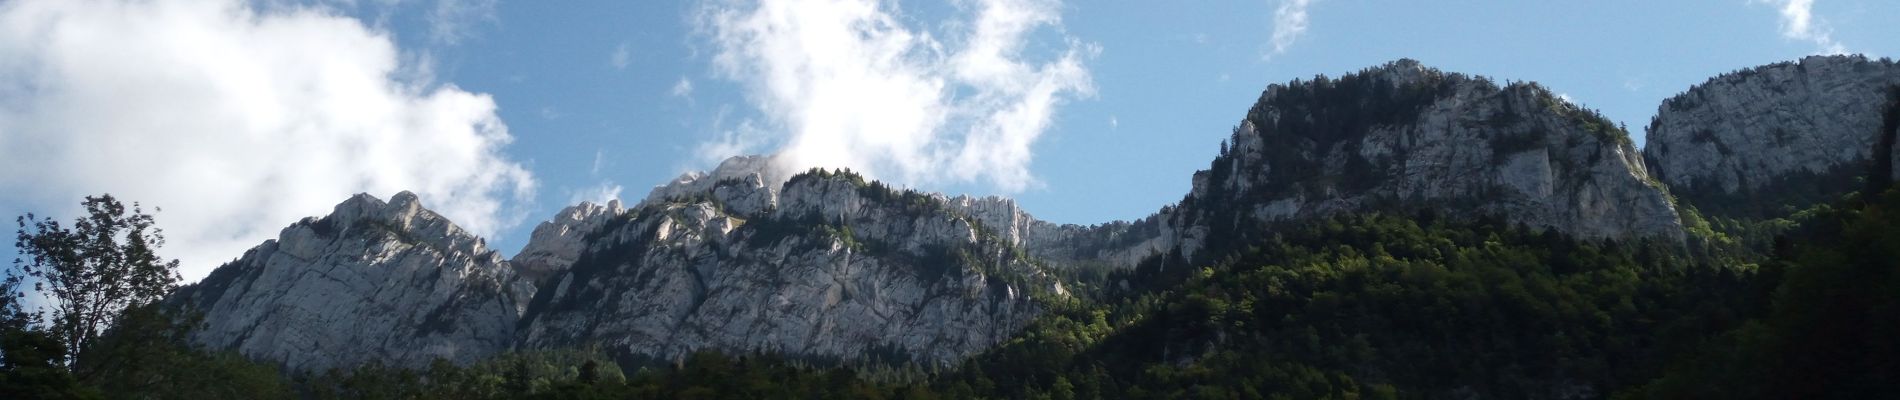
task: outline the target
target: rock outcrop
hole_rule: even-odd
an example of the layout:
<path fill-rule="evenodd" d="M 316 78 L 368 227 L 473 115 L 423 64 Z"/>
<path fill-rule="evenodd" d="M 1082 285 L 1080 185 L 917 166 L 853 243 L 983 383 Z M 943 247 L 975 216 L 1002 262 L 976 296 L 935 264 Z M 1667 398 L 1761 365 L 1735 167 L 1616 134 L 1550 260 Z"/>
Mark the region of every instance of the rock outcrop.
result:
<path fill-rule="evenodd" d="M 852 174 L 815 171 L 791 177 L 767 210 L 729 202 L 773 189 L 753 179 L 704 188 L 697 195 L 667 187 L 659 191 L 690 194 L 665 202 L 650 201 L 601 230 L 577 263 L 536 297 L 522 325 L 523 348 L 555 348 L 589 343 L 622 356 L 668 359 L 696 350 L 771 351 L 808 357 L 923 362 L 945 365 L 982 350 L 1016 332 L 1041 310 L 1030 294 L 1061 295 L 1061 290 L 1034 262 L 967 217 L 946 207 L 934 196 L 895 191 Z"/>
<path fill-rule="evenodd" d="M 1410 212 L 1421 209 L 1453 217 L 1493 217 L 1586 238 L 1682 240 L 1681 226 L 1667 196 L 1650 176 L 1625 131 L 1594 112 L 1569 103 L 1536 84 L 1518 83 L 1500 87 L 1488 80 L 1427 68 L 1414 61 L 1403 60 L 1334 79 L 1323 78 L 1270 86 L 1237 127 L 1209 169 L 1195 173 L 1192 190 L 1167 222 L 1177 239 L 1171 240 L 1188 260 L 1212 241 L 1230 241 L 1255 222 L 1283 221 L 1354 211 Z"/>
<path fill-rule="evenodd" d="M 1016 205 L 1014 200 L 997 196 L 975 197 L 964 196 L 948 197 L 938 196 L 944 204 L 974 219 L 993 231 L 1006 242 L 1022 248 L 1034 257 L 1051 262 L 1052 266 L 1063 267 L 1086 263 L 1101 263 L 1113 266 L 1128 266 L 1154 254 L 1165 253 L 1172 244 L 1165 241 L 1173 236 L 1163 232 L 1162 216 L 1152 216 L 1131 222 L 1118 221 L 1088 226 L 1051 223 L 1037 219 Z"/>
<path fill-rule="evenodd" d="M 671 202 L 704 199 L 708 196 L 720 196 L 721 203 L 745 213 L 759 212 L 774 207 L 780 186 L 793 175 L 783 159 L 775 155 L 759 156 L 739 156 L 725 159 L 710 173 L 694 171 L 683 174 L 667 184 L 655 187 L 646 198 L 636 208 Z"/>
<path fill-rule="evenodd" d="M 626 212 L 618 200 L 612 200 L 605 206 L 586 201 L 563 209 L 552 219 L 537 226 L 523 249 L 511 260 L 519 275 L 532 282 L 560 273 L 574 263 L 588 244 L 587 235 L 598 230 L 608 222 Z"/>
<path fill-rule="evenodd" d="M 1768 216 L 1788 206 L 1799 207 L 1819 201 L 1829 201 L 1854 188 L 1856 177 L 1864 176 L 1878 135 L 1888 89 L 1900 83 L 1900 66 L 1888 60 L 1871 60 L 1858 56 L 1812 56 L 1801 60 L 1758 67 L 1718 76 L 1664 102 L 1649 126 L 1644 155 L 1659 179 L 1685 200 L 1707 211 L 1744 216 Z"/>
<path fill-rule="evenodd" d="M 282 230 L 278 238 L 253 248 L 237 260 L 219 268 L 201 282 L 179 289 L 172 302 L 204 314 L 204 326 L 194 333 L 193 341 L 210 348 L 235 350 L 249 357 L 280 362 L 291 371 L 319 371 L 333 367 L 350 367 L 373 360 L 394 366 L 421 367 L 438 358 L 466 362 L 488 357 L 513 345 L 514 325 L 532 292 L 532 287 L 515 279 L 513 271 L 497 252 L 487 249 L 483 242 L 437 214 L 421 207 L 415 195 L 402 191 L 387 203 L 363 193 L 336 205 L 333 213 L 323 218 L 307 218 Z"/>

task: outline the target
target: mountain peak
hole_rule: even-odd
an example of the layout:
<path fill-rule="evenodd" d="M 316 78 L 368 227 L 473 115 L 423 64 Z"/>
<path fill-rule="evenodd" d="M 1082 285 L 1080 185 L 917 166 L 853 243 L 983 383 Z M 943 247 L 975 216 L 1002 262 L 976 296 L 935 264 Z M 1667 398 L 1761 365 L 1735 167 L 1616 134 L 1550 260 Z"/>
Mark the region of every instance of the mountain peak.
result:
<path fill-rule="evenodd" d="M 407 190 L 403 190 L 391 197 L 390 203 L 398 207 L 408 208 L 412 205 L 419 203 L 419 197 L 414 193 Z"/>
<path fill-rule="evenodd" d="M 1591 111 L 1564 101 L 1538 85 L 1524 82 L 1502 89 L 1486 78 L 1443 72 L 1406 59 L 1329 80 L 1297 81 L 1271 86 L 1236 128 L 1223 154 L 1206 170 L 1196 174 L 1193 193 L 1183 203 L 1188 212 L 1176 226 L 1185 237 L 1198 235 L 1194 227 L 1234 218 L 1272 220 L 1352 211 L 1428 209 L 1455 215 L 1491 215 L 1584 237 L 1680 237 L 1680 230 L 1666 197 L 1654 188 L 1626 133 Z M 1222 232 L 1207 232 L 1209 238 L 1233 236 Z M 1196 240 L 1182 240 L 1190 251 Z"/>
<path fill-rule="evenodd" d="M 1833 200 L 1838 194 L 1853 190 L 1871 161 L 1888 88 L 1900 85 L 1900 65 L 1888 60 L 1871 60 L 1862 56 L 1810 56 L 1795 62 L 1784 62 L 1740 70 L 1714 77 L 1663 102 L 1649 126 L 1644 155 L 1662 182 L 1703 211 L 1735 216 L 1764 216 L 1782 212 L 1785 205 L 1800 209 L 1810 204 Z"/>
<path fill-rule="evenodd" d="M 561 210 L 550 220 L 543 222 L 535 228 L 528 243 L 512 260 L 512 264 L 522 276 L 534 281 L 559 273 L 576 262 L 587 245 L 586 237 L 614 219 L 626 213 L 617 199 L 608 202 L 605 206 L 585 201 Z"/>
<path fill-rule="evenodd" d="M 321 218 L 308 218 L 283 230 L 278 239 L 264 242 L 233 262 L 220 267 L 203 281 L 180 289 L 174 298 L 204 313 L 206 324 L 193 338 L 207 347 L 236 350 L 250 356 L 280 361 L 292 371 L 314 371 L 332 367 L 347 367 L 374 360 L 405 367 L 420 367 L 439 357 L 465 363 L 500 351 L 511 343 L 513 324 L 533 287 L 517 284 L 512 271 L 496 253 L 485 248 L 483 241 L 422 206 L 416 195 L 405 190 L 386 202 L 367 194 L 357 194 L 336 205 L 334 213 Z"/>
<path fill-rule="evenodd" d="M 1367 75 L 1378 76 L 1400 85 L 1417 82 L 1428 76 L 1442 75 L 1443 71 L 1429 67 L 1417 60 L 1409 58 L 1402 58 L 1382 65 L 1361 71 L 1359 75 Z"/>
<path fill-rule="evenodd" d="M 637 209 L 695 196 L 720 195 L 719 189 L 736 185 L 752 188 L 736 192 L 729 190 L 723 192 L 725 196 L 742 195 L 746 199 L 721 199 L 737 201 L 724 203 L 729 206 L 737 206 L 743 208 L 742 214 L 768 209 L 776 204 L 777 191 L 796 172 L 790 168 L 788 159 L 778 154 L 737 156 L 726 159 L 710 172 L 687 172 L 667 183 L 653 188 L 649 195 L 633 208 Z"/>

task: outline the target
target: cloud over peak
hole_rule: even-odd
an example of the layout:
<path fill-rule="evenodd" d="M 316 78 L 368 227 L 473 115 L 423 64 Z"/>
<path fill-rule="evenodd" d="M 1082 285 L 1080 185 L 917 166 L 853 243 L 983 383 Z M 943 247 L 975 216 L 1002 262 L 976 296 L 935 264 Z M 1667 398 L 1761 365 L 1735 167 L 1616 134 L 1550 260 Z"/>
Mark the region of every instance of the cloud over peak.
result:
<path fill-rule="evenodd" d="M 1094 55 L 1097 47 L 1063 35 L 1055 53 L 1037 61 L 1024 47 L 1044 29 L 1060 32 L 1060 3 L 1043 0 L 985 0 L 957 3 L 968 19 L 947 24 L 937 32 L 908 25 L 894 3 L 874 0 L 761 0 L 757 1 L 719 1 L 708 4 L 699 16 L 716 51 L 712 60 L 718 76 L 738 83 L 765 120 L 762 127 L 746 122 L 736 124 L 748 132 L 727 132 L 709 148 L 729 151 L 747 148 L 730 139 L 763 132 L 794 167 L 851 167 L 882 178 L 917 183 L 948 182 L 985 182 L 1007 191 L 1021 190 L 1036 183 L 1029 169 L 1033 144 L 1049 127 L 1061 102 L 1093 94 L 1092 78 L 1083 62 Z"/>
<path fill-rule="evenodd" d="M 1781 22 L 1781 32 L 1783 37 L 1792 40 L 1808 41 L 1816 45 L 1818 54 L 1842 54 L 1847 52 L 1845 46 L 1833 39 L 1831 30 L 1824 18 L 1816 17 L 1813 12 L 1814 0 L 1751 0 L 1751 3 L 1764 3 L 1777 7 Z"/>
<path fill-rule="evenodd" d="M 1279 4 L 1274 13 L 1272 24 L 1273 28 L 1270 38 L 1271 49 L 1264 55 L 1262 59 L 1270 59 L 1286 52 L 1309 29 L 1308 11 L 1313 0 L 1280 0 Z"/>

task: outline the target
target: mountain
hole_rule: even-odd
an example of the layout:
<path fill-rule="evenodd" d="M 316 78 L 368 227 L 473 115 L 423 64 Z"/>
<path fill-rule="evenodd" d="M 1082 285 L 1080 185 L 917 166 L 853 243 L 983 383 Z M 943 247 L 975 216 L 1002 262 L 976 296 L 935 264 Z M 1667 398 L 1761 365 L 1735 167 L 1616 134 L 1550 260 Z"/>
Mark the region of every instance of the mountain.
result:
<path fill-rule="evenodd" d="M 1177 262 L 1203 263 L 1210 247 L 1215 257 L 1271 233 L 1270 226 L 1358 212 L 1424 212 L 1462 219 L 1493 218 L 1584 238 L 1681 241 L 1684 233 L 1670 199 L 1648 172 L 1626 131 L 1593 111 L 1574 105 L 1534 83 L 1515 83 L 1501 87 L 1487 79 L 1432 69 L 1412 60 L 1401 60 L 1334 79 L 1325 77 L 1271 85 L 1237 125 L 1208 169 L 1194 173 L 1192 189 L 1180 202 L 1144 219 L 1086 227 L 1062 226 L 1037 221 L 1000 199 L 963 200 L 971 214 L 1012 227 L 1031 254 L 1058 261 L 1129 266 L 1154 255 L 1174 255 Z"/>
<path fill-rule="evenodd" d="M 1409 58 L 1334 79 L 1324 77 L 1270 86 L 1235 129 L 1209 167 L 1192 176 L 1193 188 L 1179 203 L 1140 220 L 1087 226 L 1059 225 L 1037 220 L 1007 199 L 956 197 L 950 204 L 991 226 L 1033 255 L 1062 264 L 1096 263 L 1129 267 L 1151 256 L 1176 253 L 1189 260 L 1210 245 L 1223 249 L 1265 233 L 1263 225 L 1366 211 L 1408 212 L 1427 211 L 1463 218 L 1495 218 L 1586 238 L 1682 240 L 1682 228 L 1668 196 L 1652 178 L 1625 130 L 1595 112 L 1582 108 L 1531 82 L 1499 86 L 1487 79 L 1436 70 Z"/>
<path fill-rule="evenodd" d="M 897 189 L 847 171 L 790 168 L 775 156 L 734 157 L 707 173 L 689 173 L 658 187 L 633 207 L 585 203 L 566 208 L 536 228 L 528 244 L 509 261 L 402 192 L 386 203 L 364 194 L 346 200 L 329 217 L 305 219 L 173 297 L 173 304 L 204 311 L 207 324 L 194 341 L 304 371 L 376 361 L 414 367 L 439 357 L 463 363 L 511 350 L 593 348 L 625 361 L 677 361 L 695 351 L 772 352 L 802 359 L 950 365 L 997 348 L 1047 316 L 1088 300 L 1070 289 L 1114 287 L 1136 295 L 1199 279 L 1188 274 L 1295 232 L 1331 232 L 1310 227 L 1372 213 L 1415 219 L 1459 243 L 1484 243 L 1472 230 L 1511 227 L 1511 244 L 1518 249 L 1573 239 L 1633 243 L 1644 250 L 1680 248 L 1685 234 L 1669 190 L 1702 189 L 1699 176 L 1758 176 L 1772 181 L 1778 172 L 1744 173 L 1756 164 L 1721 161 L 1670 165 L 1683 154 L 1667 133 L 1652 132 L 1652 150 L 1640 156 L 1623 128 L 1533 83 L 1497 83 L 1401 60 L 1348 75 L 1270 85 L 1237 124 L 1207 168 L 1192 175 L 1192 191 L 1147 218 L 1085 226 L 1041 222 L 1006 198 L 951 196 Z M 1723 92 L 1708 84 L 1691 91 L 1705 104 L 1731 104 L 1725 96 L 1768 96 L 1775 90 Z M 1652 125 L 1690 129 L 1693 105 L 1685 105 Z M 1806 80 L 1832 82 L 1872 67 L 1834 67 Z M 1748 131 L 1712 131 L 1720 143 L 1742 143 Z M 1115 285 L 1075 280 L 1089 271 L 1105 271 Z M 1413 243 L 1418 257 L 1443 257 L 1440 247 Z M 1799 103 L 1764 97 L 1736 105 Z M 1325 235 L 1310 235 L 1297 243 L 1323 243 Z M 1645 264 L 1674 262 L 1645 253 Z M 1256 253 L 1256 259 L 1299 259 Z M 1623 276 L 1649 270 L 1617 269 Z"/>
<path fill-rule="evenodd" d="M 246 252 L 242 257 L 219 268 L 199 283 L 180 288 L 171 301 L 202 313 L 205 325 L 193 335 L 196 342 L 212 349 L 230 349 L 255 358 L 279 362 L 291 370 L 314 371 L 378 361 L 392 366 L 422 367 L 438 357 L 463 363 L 494 355 L 512 345 L 514 324 L 535 289 L 520 279 L 496 251 L 440 215 L 421 207 L 416 195 L 403 191 L 386 202 L 361 193 L 337 205 L 331 214 L 322 218 L 307 218 L 282 230 L 279 236 Z"/>
<path fill-rule="evenodd" d="M 623 357 L 675 359 L 695 350 L 768 351 L 808 357 L 854 360 L 875 357 L 889 361 L 916 361 L 947 365 L 1006 338 L 1040 312 L 1035 296 L 1063 296 L 1063 290 L 1036 262 L 1002 240 L 981 223 L 944 205 L 943 197 L 895 190 L 848 172 L 811 171 L 790 177 L 781 187 L 764 182 L 775 173 L 758 158 L 737 158 L 726 162 L 712 175 L 689 175 L 662 188 L 640 206 L 590 234 L 587 247 L 572 268 L 548 281 L 520 323 L 522 348 L 563 348 L 588 343 Z"/>
<path fill-rule="evenodd" d="M 1545 88 L 1526 82 L 1499 87 L 1487 79 L 1430 69 L 1412 60 L 1401 60 L 1354 74 L 1270 86 L 1242 120 L 1209 168 L 1194 174 L 1193 189 L 1167 219 L 1182 234 L 1180 251 L 1190 260 L 1206 241 L 1233 242 L 1250 223 L 1304 219 L 1335 214 L 1371 211 L 1400 212 L 1425 211 L 1462 218 L 1490 217 L 1585 238 L 1681 240 L 1682 228 L 1668 199 L 1648 173 L 1624 130 L 1596 113 L 1561 99 Z"/>
<path fill-rule="evenodd" d="M 420 207 L 415 195 L 403 191 L 388 203 L 360 194 L 338 205 L 329 217 L 304 219 L 202 281 L 179 290 L 171 303 L 203 312 L 206 327 L 194 334 L 199 345 L 279 362 L 294 371 L 314 371 L 378 361 L 392 366 L 421 367 L 438 357 L 465 363 L 512 349 L 566 348 L 589 344 L 627 359 L 673 359 L 695 350 L 772 351 L 815 358 L 948 364 L 982 350 L 1014 333 L 1042 310 L 1037 298 L 1066 294 L 1039 263 L 939 196 L 892 189 L 849 172 L 809 171 L 769 185 L 763 179 L 778 173 L 764 157 L 728 160 L 715 174 L 689 174 L 631 210 L 586 203 L 569 207 L 538 227 L 522 252 L 509 262 L 440 215 Z"/>
<path fill-rule="evenodd" d="M 1871 165 L 1889 89 L 1900 84 L 1900 66 L 1889 60 L 1871 60 L 1861 56 L 1812 56 L 1800 60 L 1755 67 L 1715 77 L 1663 102 L 1649 127 L 1644 156 L 1659 179 L 1685 201 L 1712 214 L 1748 217 L 1772 217 L 1816 203 L 1829 201 L 1848 191 L 1859 189 L 1857 181 Z"/>

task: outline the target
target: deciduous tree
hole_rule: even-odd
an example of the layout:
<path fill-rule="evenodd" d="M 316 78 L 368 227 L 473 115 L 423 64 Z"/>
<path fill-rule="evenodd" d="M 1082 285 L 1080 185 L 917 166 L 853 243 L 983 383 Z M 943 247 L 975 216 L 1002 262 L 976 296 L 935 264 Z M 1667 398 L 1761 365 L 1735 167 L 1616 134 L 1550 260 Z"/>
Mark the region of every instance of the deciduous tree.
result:
<path fill-rule="evenodd" d="M 154 218 L 134 202 L 130 209 L 110 195 L 87 196 L 83 204 L 88 214 L 74 220 L 70 228 L 51 218 L 40 218 L 30 213 L 17 219 L 19 229 L 16 241 L 21 257 L 15 259 L 13 276 L 24 276 L 36 293 L 46 299 L 46 327 L 66 350 L 65 363 L 70 369 L 77 354 L 84 354 L 91 343 L 103 333 L 124 310 L 157 302 L 173 289 L 179 279 L 177 260 L 164 260 L 156 252 L 165 243 L 161 230 L 154 226 Z M 24 284 L 10 289 L 8 294 L 17 299 L 24 295 Z"/>

